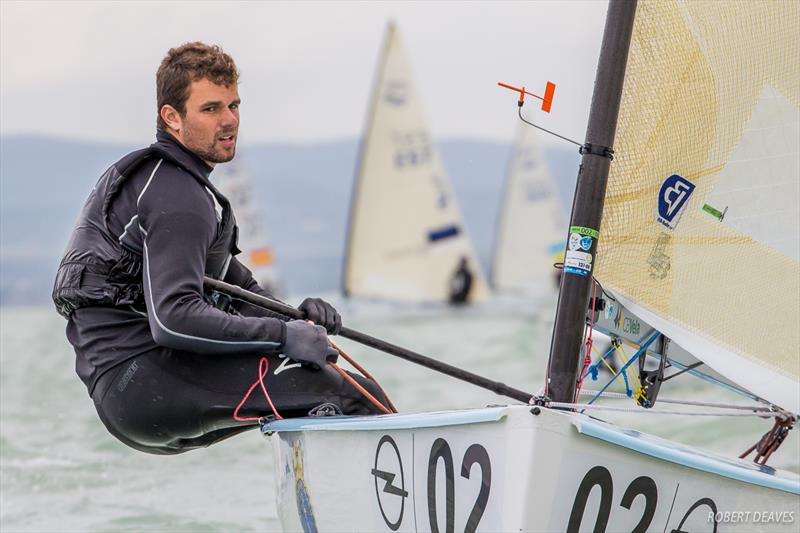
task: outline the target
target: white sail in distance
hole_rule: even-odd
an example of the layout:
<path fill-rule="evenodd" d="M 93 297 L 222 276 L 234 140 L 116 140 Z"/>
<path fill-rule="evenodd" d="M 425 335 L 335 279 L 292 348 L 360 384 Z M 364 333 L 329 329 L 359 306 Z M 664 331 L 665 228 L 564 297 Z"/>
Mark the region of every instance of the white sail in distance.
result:
<path fill-rule="evenodd" d="M 764 399 L 793 412 L 800 412 L 800 262 L 800 43 L 800 2 L 741 2 L 721 10 L 717 2 L 639 1 L 637 10 L 599 242 L 595 275 L 625 303 L 631 310 L 722 375 Z"/>
<path fill-rule="evenodd" d="M 410 66 L 396 28 L 390 24 L 387 32 L 362 145 L 351 210 L 343 280 L 345 295 L 409 302 L 440 302 L 448 300 L 451 280 L 462 258 L 466 258 L 474 278 L 469 301 L 476 302 L 486 299 L 488 291 L 482 270 L 465 226 L 450 182 L 426 124 L 421 104 L 412 79 Z"/>
<path fill-rule="evenodd" d="M 282 288 L 273 250 L 267 243 L 262 212 L 258 205 L 249 175 L 244 171 L 242 164 L 237 161 L 217 166 L 213 175 L 214 184 L 230 201 L 238 225 L 238 246 L 242 253 L 236 258 L 250 269 L 254 278 L 262 288 L 277 296 L 281 295 Z"/>
<path fill-rule="evenodd" d="M 491 276 L 493 288 L 531 296 L 547 294 L 557 291 L 555 263 L 562 261 L 565 247 L 564 237 L 567 227 L 567 220 L 560 202 L 557 190 L 543 153 L 535 127 L 521 123 L 513 146 L 499 218 Z"/>

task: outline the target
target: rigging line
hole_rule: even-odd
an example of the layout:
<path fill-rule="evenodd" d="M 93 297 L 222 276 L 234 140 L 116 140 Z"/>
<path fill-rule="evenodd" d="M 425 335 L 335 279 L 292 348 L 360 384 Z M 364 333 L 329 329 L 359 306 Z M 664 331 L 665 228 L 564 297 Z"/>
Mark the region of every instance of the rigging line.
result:
<path fill-rule="evenodd" d="M 559 138 L 563 140 L 567 141 L 580 147 L 582 146 L 582 144 L 542 127 L 535 124 L 525 119 L 522 115 L 521 110 L 521 105 L 518 109 L 518 113 L 519 117 L 523 122 L 527 124 Z"/>
<path fill-rule="evenodd" d="M 762 406 L 749 406 L 733 404 L 727 404 L 711 402 L 704 402 L 664 398 L 659 397 L 658 402 L 695 406 L 710 407 L 745 410 L 764 412 L 777 412 L 770 408 Z M 626 394 L 614 392 L 605 392 L 601 395 L 604 397 L 619 399 L 628 399 Z M 592 395 L 599 391 L 588 389 L 581 391 L 581 395 Z"/>
<path fill-rule="evenodd" d="M 685 372 L 687 372 L 695 368 L 704 364 L 702 361 L 698 361 L 698 362 L 688 366 L 677 372 L 661 379 L 662 383 L 675 377 Z M 669 362 L 669 358 L 667 361 Z"/>
<path fill-rule="evenodd" d="M 768 418 L 770 417 L 779 418 L 784 415 L 775 412 L 761 413 L 749 413 L 733 412 L 729 413 L 723 412 L 703 412 L 681 411 L 659 410 L 639 408 L 634 408 L 614 407 L 602 405 L 585 404 L 561 402 L 547 402 L 545 406 L 549 408 L 568 409 L 591 409 L 643 414 L 679 415 L 684 416 L 715 416 L 738 417 L 745 417 L 750 416 L 762 418 Z"/>
<path fill-rule="evenodd" d="M 608 363 L 607 358 L 611 356 L 616 350 L 616 348 L 612 343 L 612 347 L 604 355 L 600 353 L 596 346 L 593 345 L 592 348 L 593 352 L 598 356 L 598 360 L 589 367 L 584 375 L 584 380 L 586 376 L 591 374 L 593 381 L 597 379 L 597 369 L 600 363 L 604 363 L 607 368 L 612 375 L 616 372 L 612 366 Z"/>
<path fill-rule="evenodd" d="M 630 379 L 634 382 L 634 389 L 635 395 L 632 399 L 638 400 L 641 398 L 645 398 L 644 389 L 640 380 L 638 374 L 634 369 L 629 367 L 626 373 Z M 627 358 L 627 355 L 624 349 L 624 344 L 620 343 L 620 349 L 623 355 Z"/>
<path fill-rule="evenodd" d="M 644 353 L 652 342 L 661 335 L 660 332 L 656 331 L 651 336 L 639 349 L 633 357 L 627 362 L 623 366 L 615 376 L 604 385 L 594 398 L 589 401 L 590 405 L 610 386 L 617 377 L 627 370 L 628 367 Z"/>

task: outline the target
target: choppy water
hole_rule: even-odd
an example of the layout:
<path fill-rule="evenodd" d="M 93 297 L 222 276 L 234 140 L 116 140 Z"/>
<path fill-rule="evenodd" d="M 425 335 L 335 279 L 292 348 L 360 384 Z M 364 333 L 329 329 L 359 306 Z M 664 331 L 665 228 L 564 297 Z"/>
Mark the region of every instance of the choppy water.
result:
<path fill-rule="evenodd" d="M 0 528 L 4 531 L 108 531 L 141 530 L 175 531 L 273 531 L 279 528 L 274 499 L 272 455 L 267 440 L 254 431 L 206 449 L 178 456 L 151 456 L 130 450 L 112 438 L 98 420 L 84 387 L 73 372 L 74 356 L 63 335 L 64 321 L 48 308 L 3 308 L 0 313 Z M 397 313 L 390 308 L 341 306 L 346 325 L 534 393 L 541 384 L 549 343 L 549 329 L 530 310 L 500 306 L 455 311 L 429 310 Z M 378 377 L 400 410 L 409 411 L 473 407 L 504 402 L 502 398 L 381 353 L 343 341 L 339 344 Z M 625 415 L 603 416 L 619 423 L 727 455 L 739 454 L 768 429 L 768 422 L 755 419 Z M 737 399 L 690 377 L 661 390 L 663 396 L 723 401 Z M 795 432 L 770 462 L 773 466 L 800 470 L 800 442 Z M 542 316 L 553 314 L 549 304 Z"/>

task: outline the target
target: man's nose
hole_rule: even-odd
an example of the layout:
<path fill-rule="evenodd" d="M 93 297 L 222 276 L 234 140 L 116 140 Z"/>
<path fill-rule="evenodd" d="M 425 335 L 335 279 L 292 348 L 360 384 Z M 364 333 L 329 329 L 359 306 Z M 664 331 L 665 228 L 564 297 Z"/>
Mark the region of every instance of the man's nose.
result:
<path fill-rule="evenodd" d="M 222 124 L 224 127 L 233 126 L 237 126 L 239 122 L 239 118 L 238 113 L 234 110 L 227 108 L 222 117 Z"/>

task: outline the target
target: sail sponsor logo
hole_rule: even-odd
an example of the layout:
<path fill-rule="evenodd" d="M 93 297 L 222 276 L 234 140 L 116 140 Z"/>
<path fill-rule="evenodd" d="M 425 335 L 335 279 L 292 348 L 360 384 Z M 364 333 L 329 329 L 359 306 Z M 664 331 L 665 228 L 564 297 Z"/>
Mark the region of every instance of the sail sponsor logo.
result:
<path fill-rule="evenodd" d="M 659 193 L 657 211 L 657 221 L 668 228 L 674 230 L 678 223 L 683 212 L 695 188 L 694 184 L 690 182 L 685 178 L 674 173 L 666 179 L 662 185 Z"/>
<path fill-rule="evenodd" d="M 408 83 L 404 80 L 389 80 L 386 85 L 386 89 L 384 95 L 384 99 L 388 104 L 399 107 L 405 105 L 408 99 L 409 92 L 408 87 Z"/>
<path fill-rule="evenodd" d="M 541 182 L 534 181 L 525 183 L 525 197 L 528 202 L 533 203 L 543 201 L 551 197 L 551 191 L 547 185 Z"/>
<path fill-rule="evenodd" d="M 639 321 L 628 317 L 626 317 L 623 323 L 623 332 L 629 333 L 633 335 L 639 335 L 641 328 Z"/>
<path fill-rule="evenodd" d="M 394 148 L 393 160 L 395 168 L 402 170 L 404 169 L 417 167 L 428 164 L 433 161 L 433 149 L 430 139 L 425 131 L 409 131 L 411 132 L 394 133 L 392 136 L 392 141 Z"/>

